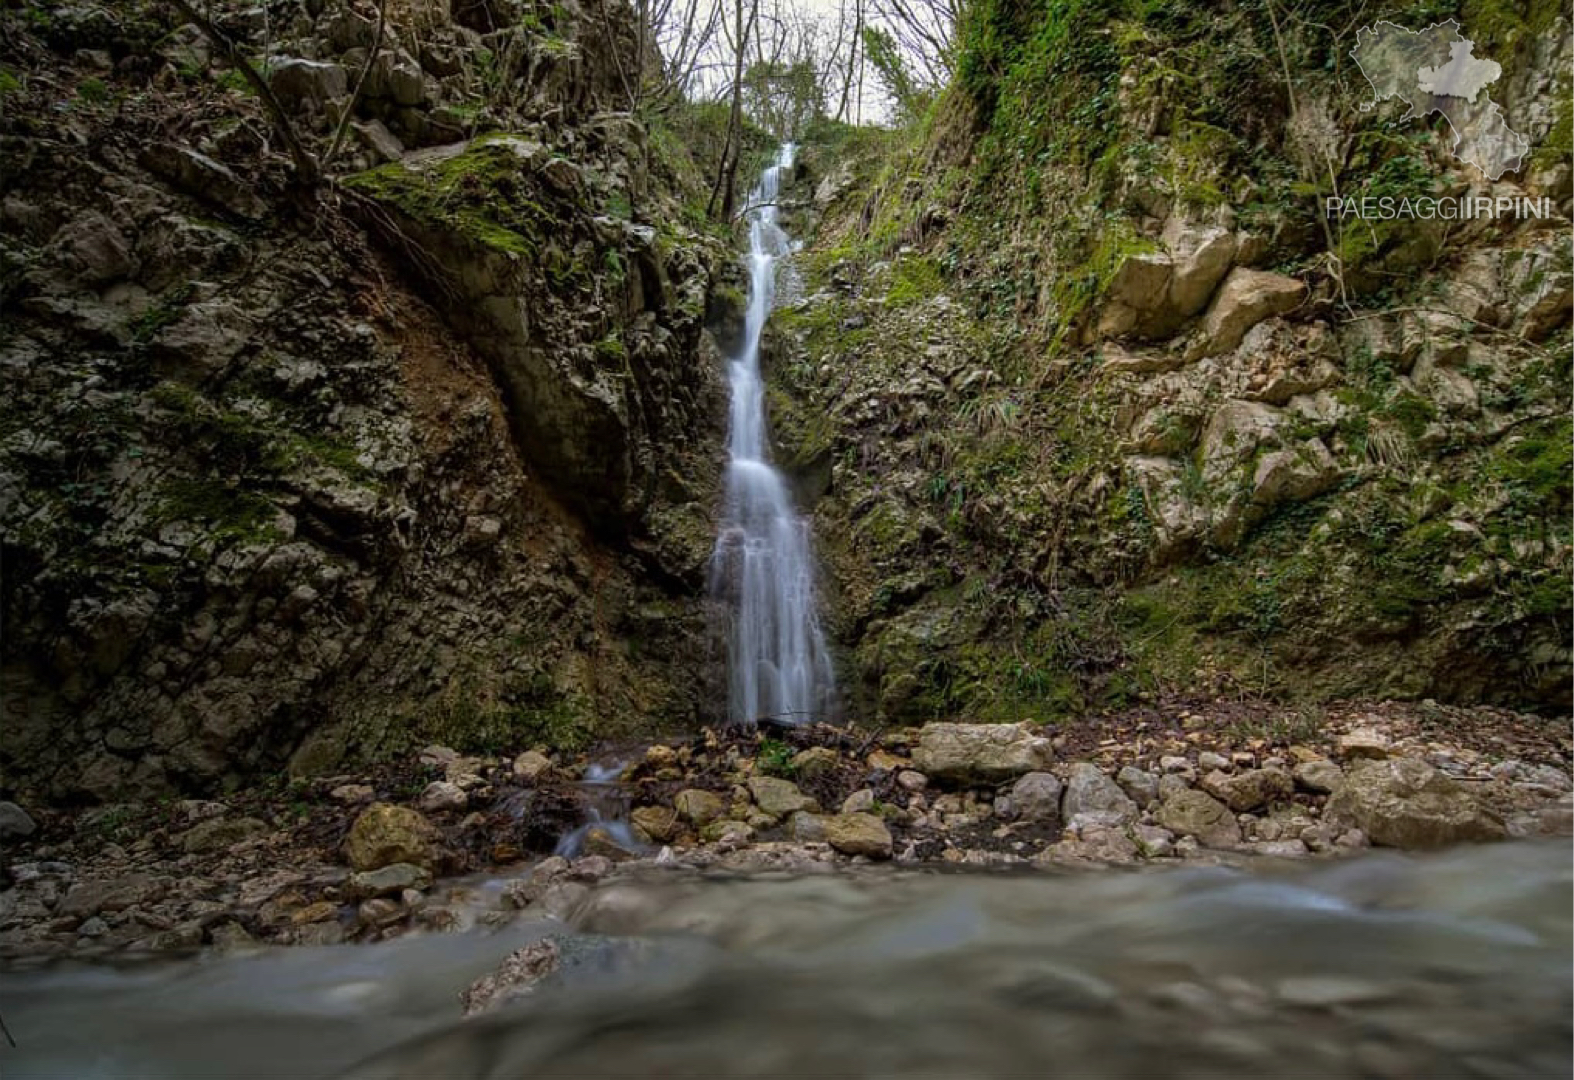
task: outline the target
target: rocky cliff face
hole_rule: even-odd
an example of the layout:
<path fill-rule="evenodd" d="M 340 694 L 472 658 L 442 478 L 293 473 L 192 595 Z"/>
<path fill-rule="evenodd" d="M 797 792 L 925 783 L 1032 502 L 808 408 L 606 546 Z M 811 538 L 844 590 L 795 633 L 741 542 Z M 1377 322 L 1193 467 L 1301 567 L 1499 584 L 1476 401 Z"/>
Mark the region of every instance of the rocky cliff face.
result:
<path fill-rule="evenodd" d="M 8 394 L 0 408 L 0 533 L 4 546 L 2 786 L 47 797 L 105 797 L 233 785 L 282 767 L 305 773 L 436 737 L 460 745 L 571 744 L 626 729 L 695 723 L 710 654 L 698 601 L 710 536 L 724 396 L 701 324 L 714 281 L 733 258 L 726 238 L 678 225 L 697 178 L 679 140 L 627 113 L 626 80 L 643 66 L 625 10 L 589 15 L 570 3 L 538 8 L 495 3 L 391 9 L 375 62 L 376 8 L 287 4 L 218 10 L 219 30 L 255 59 L 306 147 L 323 160 L 364 69 L 367 77 L 326 182 L 304 191 L 257 96 L 208 38 L 159 3 L 109 9 L 44 4 L 6 12 L 0 128 L 5 317 L 0 344 Z"/>
<path fill-rule="evenodd" d="M 808 153 L 799 198 L 820 227 L 803 262 L 808 298 L 777 318 L 774 407 L 783 460 L 795 462 L 826 548 L 854 686 L 867 713 L 899 721 L 957 714 L 1042 719 L 1161 693 L 1268 693 L 1312 703 L 1351 693 L 1568 706 L 1570 640 L 1568 20 L 1551 9 L 1505 25 L 1478 18 L 1478 51 L 1504 63 L 1501 99 L 1540 147 L 1524 170 L 1491 185 L 1448 153 L 1448 138 L 1358 107 L 1368 94 L 1324 30 L 1297 23 L 1284 31 L 1284 55 L 1297 77 L 1287 94 L 1274 28 L 1264 11 L 1178 4 L 1157 13 L 1093 3 L 1037 14 L 1007 2 L 980 5 L 963 31 L 958 78 L 918 133 L 844 135 Z M 1347 196 L 1416 193 L 1549 199 L 1550 219 L 1320 223 L 1329 176 Z"/>

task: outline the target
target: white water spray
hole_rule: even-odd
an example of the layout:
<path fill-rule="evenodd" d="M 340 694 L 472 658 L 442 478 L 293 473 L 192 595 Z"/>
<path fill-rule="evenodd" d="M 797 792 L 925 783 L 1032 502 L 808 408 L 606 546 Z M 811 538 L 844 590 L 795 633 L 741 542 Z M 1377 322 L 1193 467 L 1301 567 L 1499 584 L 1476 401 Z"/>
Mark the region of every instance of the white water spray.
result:
<path fill-rule="evenodd" d="M 728 602 L 730 613 L 728 661 L 730 720 L 748 726 L 765 719 L 796 724 L 828 716 L 835 691 L 831 660 L 818 619 L 808 523 L 796 514 L 784 478 L 769 463 L 759 348 L 763 327 L 774 303 L 776 260 L 789 252 L 789 239 L 778 223 L 777 201 L 782 175 L 792 167 L 794 147 L 786 143 L 749 197 L 750 287 L 743 340 L 738 355 L 730 361 L 731 404 L 726 509 L 712 564 L 713 589 Z"/>

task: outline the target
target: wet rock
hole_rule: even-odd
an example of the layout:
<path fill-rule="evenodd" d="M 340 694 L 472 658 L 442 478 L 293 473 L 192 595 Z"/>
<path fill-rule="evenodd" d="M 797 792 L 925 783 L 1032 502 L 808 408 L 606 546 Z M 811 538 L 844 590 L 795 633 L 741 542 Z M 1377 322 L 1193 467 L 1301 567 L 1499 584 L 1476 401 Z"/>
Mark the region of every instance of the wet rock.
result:
<path fill-rule="evenodd" d="M 1128 765 L 1121 768 L 1116 776 L 1116 782 L 1131 800 L 1141 808 L 1147 809 L 1158 799 L 1159 778 L 1152 773 L 1132 765 Z"/>
<path fill-rule="evenodd" d="M 1334 975 L 1305 975 L 1282 979 L 1275 988 L 1276 996 L 1286 1004 L 1309 1008 L 1327 1008 L 1371 1004 L 1391 999 L 1397 995 L 1394 987 L 1358 978 Z"/>
<path fill-rule="evenodd" d="M 380 802 L 369 807 L 356 818 L 345 840 L 344 853 L 351 866 L 357 870 L 375 870 L 397 863 L 409 863 L 429 870 L 435 865 L 438 855 L 438 835 L 436 829 L 418 811 Z"/>
<path fill-rule="evenodd" d="M 243 817 L 239 818 L 217 818 L 204 821 L 176 837 L 176 842 L 186 854 L 204 854 L 226 849 L 265 834 L 270 830 L 267 824 L 255 818 Z"/>
<path fill-rule="evenodd" d="M 1139 851 L 1137 844 L 1120 828 L 1096 824 L 1092 824 L 1071 831 L 1058 843 L 1047 851 L 1053 859 L 1115 863 L 1129 863 L 1137 858 Z"/>
<path fill-rule="evenodd" d="M 628 846 L 607 829 L 601 828 L 592 828 L 585 834 L 583 848 L 587 855 L 598 855 L 615 862 L 622 862 L 639 857 L 639 853 Z"/>
<path fill-rule="evenodd" d="M 438 813 L 463 810 L 468 806 L 468 797 L 463 789 L 456 784 L 445 780 L 432 782 L 423 790 L 417 801 L 419 807 L 423 812 Z"/>
<path fill-rule="evenodd" d="M 1278 857 L 1300 857 L 1309 854 L 1308 846 L 1298 838 L 1288 840 L 1268 840 L 1256 842 L 1250 845 L 1251 850 L 1259 855 Z"/>
<path fill-rule="evenodd" d="M 1061 819 L 1061 802 L 1065 788 L 1060 779 L 1053 774 L 1045 772 L 1031 772 L 1020 777 L 1012 787 L 1009 798 L 1011 811 L 1020 820 L 1037 824 L 1052 825 L 1058 824 Z"/>
<path fill-rule="evenodd" d="M 865 813 L 837 814 L 825 820 L 825 839 L 835 851 L 852 856 L 863 856 L 873 859 L 888 859 L 892 856 L 893 844 L 892 837 L 884 822 L 874 815 Z"/>
<path fill-rule="evenodd" d="M 475 981 L 461 996 L 464 1016 L 473 1016 L 531 995 L 544 984 L 553 985 L 583 975 L 602 977 L 619 973 L 645 961 L 653 947 L 648 942 L 635 938 L 564 934 L 546 937 L 511 953 L 495 971 Z"/>
<path fill-rule="evenodd" d="M 405 889 L 425 890 L 432 885 L 433 877 L 428 869 L 409 863 L 396 863 L 374 870 L 352 873 L 347 882 L 348 895 L 353 899 L 367 899 L 402 894 Z"/>
<path fill-rule="evenodd" d="M 782 817 L 801 810 L 812 810 L 816 808 L 815 800 L 806 795 L 792 782 L 774 777 L 754 775 L 748 778 L 748 787 L 752 797 L 761 810 L 778 817 Z"/>
<path fill-rule="evenodd" d="M 726 812 L 726 806 L 722 799 L 714 793 L 698 789 L 686 789 L 679 792 L 674 801 L 674 809 L 681 819 L 697 827 L 703 826 L 720 817 Z"/>
<path fill-rule="evenodd" d="M 706 841 L 724 847 L 735 847 L 749 844 L 755 837 L 755 829 L 745 822 L 726 820 L 714 821 L 701 831 L 701 838 Z"/>
<path fill-rule="evenodd" d="M 633 810 L 630 815 L 631 823 L 638 832 L 654 843 L 664 843 L 674 838 L 678 830 L 678 811 L 663 807 L 640 807 Z"/>
<path fill-rule="evenodd" d="M 1436 848 L 1459 842 L 1503 840 L 1508 833 L 1502 820 L 1479 800 L 1475 793 L 1417 758 L 1401 758 L 1386 760 L 1358 760 L 1347 773 L 1343 787 L 1330 798 L 1324 813 L 1329 820 L 1359 827 L 1373 844 L 1414 849 Z"/>
<path fill-rule="evenodd" d="M 531 750 L 523 752 L 516 756 L 512 764 L 512 772 L 517 779 L 529 784 L 534 784 L 552 768 L 550 759 L 538 751 Z"/>
<path fill-rule="evenodd" d="M 62 916 L 86 917 L 98 914 L 122 911 L 128 908 L 155 904 L 169 894 L 170 883 L 167 879 L 139 874 L 115 879 L 78 882 L 72 886 L 58 904 L 56 914 Z"/>
<path fill-rule="evenodd" d="M 1026 724 L 997 724 L 928 723 L 919 731 L 919 743 L 913 754 L 913 765 L 928 775 L 959 782 L 998 782 L 1013 779 L 1026 773 L 1045 770 L 1051 762 L 1053 753 L 1050 741 L 1038 735 Z"/>
<path fill-rule="evenodd" d="M 242 952 L 262 948 L 261 944 L 238 922 L 228 921 L 212 927 L 208 930 L 210 942 L 214 949 L 222 953 Z"/>
<path fill-rule="evenodd" d="M 1157 814 L 1157 823 L 1177 834 L 1193 837 L 1204 846 L 1218 848 L 1230 848 L 1240 843 L 1241 836 L 1239 823 L 1227 807 L 1203 791 L 1190 789 L 1172 794 L 1161 805 Z"/>
<path fill-rule="evenodd" d="M 537 984 L 557 970 L 561 960 L 556 937 L 549 937 L 533 943 L 510 954 L 495 971 L 475 981 L 461 995 L 464 1016 L 472 1016 L 494 1006 L 532 994 Z"/>
<path fill-rule="evenodd" d="M 1201 783 L 1203 790 L 1215 796 L 1237 813 L 1253 811 L 1290 798 L 1293 793 L 1293 784 L 1290 776 L 1278 768 L 1249 769 L 1233 776 L 1217 771 L 1208 774 Z"/>
<path fill-rule="evenodd" d="M 1293 770 L 1293 779 L 1296 785 L 1302 789 L 1314 793 L 1327 794 L 1335 792 L 1344 784 L 1344 771 L 1334 762 L 1324 759 L 1299 762 Z"/>
<path fill-rule="evenodd" d="M 13 802 L 0 802 L 0 838 L 26 837 L 32 835 L 36 830 L 36 825 L 32 818 L 19 806 Z"/>
<path fill-rule="evenodd" d="M 597 882 L 608 876 L 614 868 L 612 860 L 602 855 L 586 855 L 572 861 L 568 867 L 566 876 L 571 880 L 585 882 Z"/>
<path fill-rule="evenodd" d="M 308 904 L 293 911 L 289 917 L 291 924 L 302 925 L 323 922 L 336 918 L 339 912 L 339 905 L 331 901 L 323 900 Z"/>
<path fill-rule="evenodd" d="M 405 913 L 399 901 L 383 898 L 374 898 L 363 901 L 357 909 L 357 920 L 363 927 L 374 928 L 383 928 L 403 918 Z"/>
<path fill-rule="evenodd" d="M 1138 815 L 1137 805 L 1098 766 L 1085 762 L 1079 762 L 1071 766 L 1066 784 L 1061 813 L 1067 823 L 1076 821 L 1095 822 L 1107 826 L 1125 825 L 1135 820 Z"/>

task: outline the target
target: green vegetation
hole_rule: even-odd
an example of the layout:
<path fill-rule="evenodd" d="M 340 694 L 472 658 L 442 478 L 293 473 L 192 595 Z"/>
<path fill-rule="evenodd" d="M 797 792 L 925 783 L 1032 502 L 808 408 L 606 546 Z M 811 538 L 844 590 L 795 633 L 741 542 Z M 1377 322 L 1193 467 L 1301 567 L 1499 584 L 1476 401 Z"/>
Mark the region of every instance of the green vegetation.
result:
<path fill-rule="evenodd" d="M 525 163 L 516 137 L 501 134 L 479 137 L 463 152 L 418 170 L 395 162 L 346 178 L 346 185 L 394 205 L 417 221 L 445 226 L 485 246 L 507 254 L 535 256 L 558 221 L 553 212 L 531 199 L 534 189 L 524 184 Z"/>
<path fill-rule="evenodd" d="M 797 769 L 793 762 L 795 751 L 791 746 L 778 740 L 766 738 L 761 741 L 756 757 L 756 767 L 761 774 L 788 779 L 796 778 Z"/>

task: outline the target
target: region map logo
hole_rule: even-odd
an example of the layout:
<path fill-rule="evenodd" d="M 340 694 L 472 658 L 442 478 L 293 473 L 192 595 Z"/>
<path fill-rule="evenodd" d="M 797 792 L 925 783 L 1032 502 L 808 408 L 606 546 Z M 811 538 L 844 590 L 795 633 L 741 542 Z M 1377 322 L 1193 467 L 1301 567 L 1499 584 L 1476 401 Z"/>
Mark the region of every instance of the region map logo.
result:
<path fill-rule="evenodd" d="M 1484 90 L 1503 74 L 1498 62 L 1473 56 L 1474 43 L 1460 34 L 1459 23 L 1449 19 L 1416 32 L 1383 20 L 1357 31 L 1357 45 L 1350 53 L 1373 89 L 1376 98 L 1362 106 L 1367 110 L 1382 101 L 1398 97 L 1410 106 L 1403 120 L 1441 113 L 1455 133 L 1453 151 L 1457 157 L 1479 169 L 1489 180 L 1496 181 L 1505 173 L 1518 170 L 1530 148 L 1529 139 L 1508 127 L 1500 108 Z"/>

